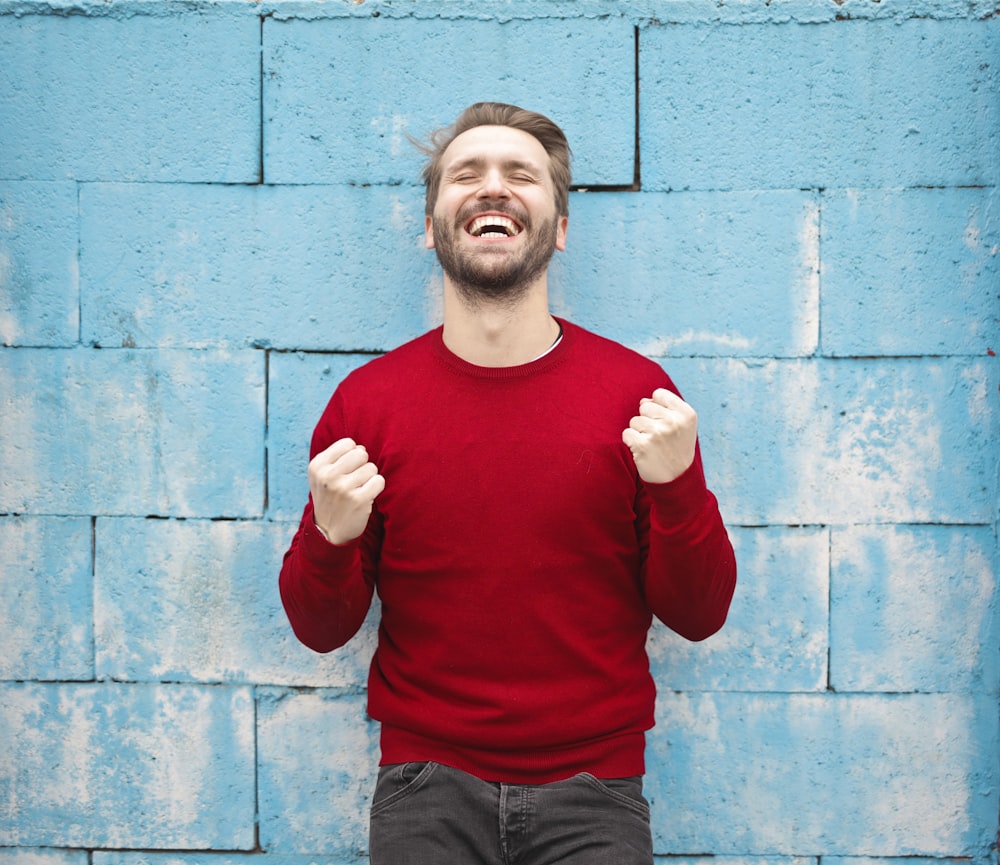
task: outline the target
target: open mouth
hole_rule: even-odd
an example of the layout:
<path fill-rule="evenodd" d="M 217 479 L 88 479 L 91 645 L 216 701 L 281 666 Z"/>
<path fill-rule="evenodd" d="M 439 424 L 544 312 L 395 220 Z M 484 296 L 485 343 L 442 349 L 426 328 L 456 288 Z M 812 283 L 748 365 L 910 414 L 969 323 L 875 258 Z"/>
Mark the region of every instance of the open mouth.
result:
<path fill-rule="evenodd" d="M 486 214 L 475 217 L 467 224 L 466 231 L 475 238 L 507 238 L 514 237 L 521 233 L 522 227 L 512 218 L 498 214 Z"/>

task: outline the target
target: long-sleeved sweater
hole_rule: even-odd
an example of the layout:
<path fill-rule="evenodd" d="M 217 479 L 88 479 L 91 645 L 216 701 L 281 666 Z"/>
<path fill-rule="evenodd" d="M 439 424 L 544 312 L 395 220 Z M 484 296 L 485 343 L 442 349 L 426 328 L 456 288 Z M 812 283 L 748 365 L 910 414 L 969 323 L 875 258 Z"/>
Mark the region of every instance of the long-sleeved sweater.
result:
<path fill-rule="evenodd" d="M 620 435 L 644 397 L 672 384 L 660 366 L 624 347 L 563 321 L 564 337 L 550 353 L 528 364 L 500 368 L 472 366 L 445 348 L 440 327 L 352 372 L 338 387 L 313 433 L 313 456 L 346 435 L 364 446 L 386 480 L 363 538 L 340 546 L 328 543 L 315 526 L 310 500 L 283 563 L 279 584 L 286 613 L 299 640 L 320 653 L 345 644 L 360 629 L 376 589 L 381 602 L 381 623 L 368 683 L 369 714 L 381 722 L 382 763 L 434 760 L 497 782 L 543 783 L 586 771 L 603 778 L 642 774 L 646 732 L 654 723 L 655 690 L 644 646 L 653 614 L 686 639 L 701 640 L 721 628 L 737 580 L 735 558 L 714 497 L 706 485 L 699 451 L 687 472 L 668 484 L 644 484 Z"/>

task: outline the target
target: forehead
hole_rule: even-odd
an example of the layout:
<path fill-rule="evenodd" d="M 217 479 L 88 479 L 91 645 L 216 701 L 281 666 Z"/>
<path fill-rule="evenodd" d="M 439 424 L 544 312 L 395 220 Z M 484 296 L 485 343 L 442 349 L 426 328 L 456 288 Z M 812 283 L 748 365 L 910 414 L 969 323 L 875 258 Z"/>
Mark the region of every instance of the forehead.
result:
<path fill-rule="evenodd" d="M 447 172 L 451 166 L 471 161 L 481 161 L 498 163 L 517 162 L 533 165 L 540 169 L 548 168 L 549 156 L 540 142 L 532 135 L 521 130 L 503 126 L 477 126 L 457 136 L 446 149 L 442 157 L 442 168 Z"/>

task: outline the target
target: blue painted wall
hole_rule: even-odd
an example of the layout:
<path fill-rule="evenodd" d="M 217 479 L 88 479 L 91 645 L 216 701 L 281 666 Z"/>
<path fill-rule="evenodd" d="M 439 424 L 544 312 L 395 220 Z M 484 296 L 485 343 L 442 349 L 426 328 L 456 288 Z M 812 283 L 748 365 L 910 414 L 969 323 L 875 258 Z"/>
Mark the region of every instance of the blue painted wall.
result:
<path fill-rule="evenodd" d="M 550 114 L 565 126 L 576 153 L 569 245 L 551 274 L 555 310 L 659 359 L 700 412 L 706 464 L 738 552 L 742 578 L 726 630 L 696 646 L 655 627 L 649 648 L 661 691 L 648 780 L 657 855 L 691 865 L 712 854 L 721 865 L 885 865 L 886 861 L 995 863 L 1000 794 L 997 545 L 1000 400 L 1000 15 L 984 0 L 790 0 L 779 4 L 593 0 L 316 2 L 0 0 L 0 865 L 356 865 L 365 859 L 367 806 L 377 753 L 362 691 L 374 630 L 327 658 L 313 655 L 294 641 L 279 606 L 275 576 L 304 500 L 308 435 L 329 394 L 346 371 L 438 322 L 440 275 L 422 244 L 421 158 L 409 144 L 478 98 L 515 101 Z"/>

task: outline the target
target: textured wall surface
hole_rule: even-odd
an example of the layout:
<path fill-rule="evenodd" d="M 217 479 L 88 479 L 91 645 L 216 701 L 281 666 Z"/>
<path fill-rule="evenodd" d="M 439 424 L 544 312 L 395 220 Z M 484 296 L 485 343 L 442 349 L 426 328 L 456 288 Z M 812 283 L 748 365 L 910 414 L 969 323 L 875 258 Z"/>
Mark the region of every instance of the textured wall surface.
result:
<path fill-rule="evenodd" d="M 0 0 L 0 865 L 345 865 L 362 862 L 378 735 L 365 713 L 364 681 L 378 612 L 349 648 L 318 657 L 294 641 L 276 595 L 277 570 L 304 501 L 308 435 L 331 391 L 349 369 L 438 323 L 440 276 L 422 241 L 421 158 L 410 144 L 479 98 L 513 101 L 550 114 L 566 128 L 576 155 L 568 251 L 556 259 L 550 284 L 556 311 L 660 360 L 699 412 L 707 471 L 736 545 L 742 578 L 726 629 L 694 646 L 655 626 L 648 645 L 660 692 L 647 781 L 657 854 L 679 865 L 851 865 L 995 863 L 1000 789 L 997 543 L 1000 414 L 1000 14 L 983 0 L 807 0 L 727 4 L 696 0 L 439 0 L 276 2 L 137 0 Z"/>

